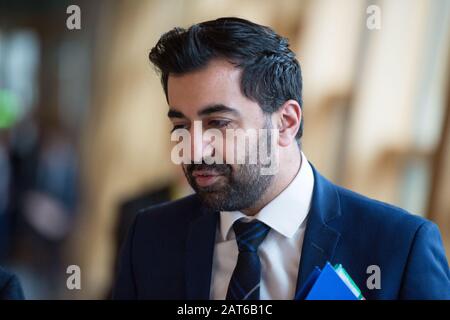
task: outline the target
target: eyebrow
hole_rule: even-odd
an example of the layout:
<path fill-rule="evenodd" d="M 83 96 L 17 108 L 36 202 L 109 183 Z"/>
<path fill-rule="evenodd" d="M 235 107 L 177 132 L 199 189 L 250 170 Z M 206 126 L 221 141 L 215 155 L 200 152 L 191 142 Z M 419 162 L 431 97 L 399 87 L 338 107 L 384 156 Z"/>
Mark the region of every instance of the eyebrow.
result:
<path fill-rule="evenodd" d="M 181 112 L 171 108 L 172 109 L 169 109 L 167 116 L 170 118 L 186 118 L 186 116 Z"/>
<path fill-rule="evenodd" d="M 215 105 L 207 106 L 197 113 L 199 114 L 197 115 L 202 116 L 209 115 L 215 113 L 230 113 L 235 115 L 239 115 L 239 112 L 235 109 L 229 107 L 222 104 L 217 104 Z"/>
<path fill-rule="evenodd" d="M 210 115 L 216 113 L 230 113 L 236 115 L 240 115 L 239 111 L 235 109 L 229 107 L 222 104 L 216 104 L 214 105 L 207 106 L 200 110 L 197 114 L 200 116 L 205 116 Z M 167 115 L 170 118 L 187 118 L 183 113 L 173 108 L 170 108 Z"/>

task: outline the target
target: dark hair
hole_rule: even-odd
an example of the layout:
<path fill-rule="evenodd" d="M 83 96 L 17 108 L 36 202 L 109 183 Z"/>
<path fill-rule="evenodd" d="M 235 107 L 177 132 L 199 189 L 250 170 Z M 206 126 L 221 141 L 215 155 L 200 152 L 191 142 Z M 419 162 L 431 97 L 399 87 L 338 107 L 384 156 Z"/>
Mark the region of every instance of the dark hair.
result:
<path fill-rule="evenodd" d="M 227 17 L 192 25 L 189 29 L 175 28 L 162 35 L 155 47 L 150 52 L 149 59 L 157 68 L 161 76 L 161 81 L 167 98 L 168 90 L 167 86 L 169 74 L 184 74 L 202 68 L 213 58 L 225 58 L 242 69 L 241 88 L 244 95 L 250 99 L 257 102 L 265 113 L 273 114 L 286 101 L 290 99 L 296 100 L 302 107 L 302 85 L 301 68 L 294 54 L 289 48 L 289 44 L 287 39 L 278 35 L 268 27 L 256 24 L 241 18 Z M 296 138 L 300 139 L 303 132 L 303 116 Z"/>

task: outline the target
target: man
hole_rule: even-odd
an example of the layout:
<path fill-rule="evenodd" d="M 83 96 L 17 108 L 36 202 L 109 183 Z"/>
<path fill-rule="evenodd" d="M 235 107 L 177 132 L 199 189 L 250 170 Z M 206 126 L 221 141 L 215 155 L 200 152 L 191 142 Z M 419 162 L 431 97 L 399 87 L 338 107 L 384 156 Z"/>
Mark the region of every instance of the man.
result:
<path fill-rule="evenodd" d="M 113 295 L 117 299 L 293 299 L 315 266 L 322 268 L 326 262 L 343 265 L 367 299 L 450 299 L 450 273 L 438 229 L 435 224 L 390 205 L 370 199 L 335 185 L 320 175 L 303 154 L 300 141 L 303 131 L 301 69 L 287 41 L 268 28 L 238 18 L 222 18 L 194 25 L 187 30 L 177 28 L 163 35 L 150 54 L 150 59 L 159 71 L 169 106 L 168 115 L 176 131 L 185 130 L 191 134 L 191 150 L 186 150 L 191 160 L 181 164 L 187 179 L 196 193 L 181 200 L 145 209 L 138 214 L 123 247 L 119 271 Z M 255 163 L 237 163 L 224 161 L 233 149 L 236 138 L 229 139 L 225 131 L 269 129 L 271 141 L 276 141 L 269 149 L 269 155 L 276 152 L 279 165 L 273 174 L 260 174 L 265 165 L 260 159 Z M 221 148 L 198 130 L 197 122 L 204 129 L 225 133 L 224 144 Z M 374 265 L 379 271 L 380 284 L 367 285 Z M 258 147 L 264 145 L 267 137 L 257 139 Z M 224 162 L 211 163 L 211 157 Z"/>

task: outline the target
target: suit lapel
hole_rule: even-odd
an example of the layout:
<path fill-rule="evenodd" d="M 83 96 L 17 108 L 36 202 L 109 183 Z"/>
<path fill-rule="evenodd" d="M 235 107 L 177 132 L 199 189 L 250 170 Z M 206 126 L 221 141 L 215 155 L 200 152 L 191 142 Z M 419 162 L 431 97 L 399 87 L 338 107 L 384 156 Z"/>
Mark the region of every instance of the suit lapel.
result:
<path fill-rule="evenodd" d="M 337 192 L 334 185 L 319 174 L 315 168 L 311 165 L 313 170 L 315 182 L 314 183 L 313 196 L 304 239 L 303 244 L 295 297 L 296 298 L 303 285 L 315 266 L 322 268 L 326 262 L 333 259 L 335 250 L 339 241 L 340 233 L 328 225 L 328 222 L 339 217 L 341 213 L 340 203 Z"/>
<path fill-rule="evenodd" d="M 209 299 L 212 267 L 215 239 L 218 217 L 218 213 L 210 212 L 201 207 L 201 215 L 191 222 L 188 233 L 186 248 L 186 298 L 191 300 L 194 299 Z"/>

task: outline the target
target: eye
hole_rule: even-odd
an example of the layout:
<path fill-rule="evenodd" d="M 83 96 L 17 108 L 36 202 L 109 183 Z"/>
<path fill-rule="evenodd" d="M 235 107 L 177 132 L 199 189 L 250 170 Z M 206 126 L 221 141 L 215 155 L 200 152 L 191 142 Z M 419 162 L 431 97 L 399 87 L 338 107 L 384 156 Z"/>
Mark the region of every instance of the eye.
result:
<path fill-rule="evenodd" d="M 229 120 L 210 120 L 208 123 L 209 126 L 212 127 L 217 128 L 221 128 L 225 127 L 230 124 L 231 121 Z"/>

